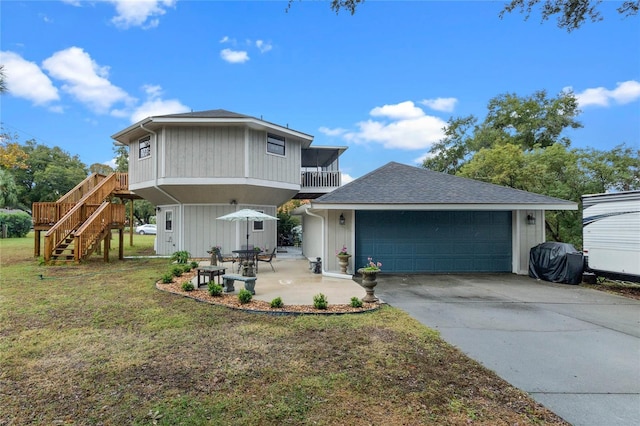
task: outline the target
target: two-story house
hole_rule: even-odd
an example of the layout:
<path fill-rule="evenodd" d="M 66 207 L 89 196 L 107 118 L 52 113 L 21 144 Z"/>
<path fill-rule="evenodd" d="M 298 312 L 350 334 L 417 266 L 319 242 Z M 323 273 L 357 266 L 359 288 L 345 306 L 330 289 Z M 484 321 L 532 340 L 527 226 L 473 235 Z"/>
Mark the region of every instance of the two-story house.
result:
<path fill-rule="evenodd" d="M 240 209 L 251 208 L 275 217 L 277 207 L 293 198 L 308 199 L 316 198 L 340 186 L 339 156 L 348 148 L 322 146 L 312 147 L 313 136 L 257 118 L 220 109 L 207 111 L 148 117 L 111 136 L 117 143 L 129 147 L 129 190 L 156 205 L 158 231 L 156 239 L 156 252 L 163 256 L 179 250 L 188 250 L 192 256 L 205 257 L 212 246 L 221 246 L 224 253 L 246 245 L 247 230 L 244 223 L 222 221 L 217 218 Z M 277 221 L 250 222 L 249 239 L 251 245 L 271 250 L 277 246 Z"/>

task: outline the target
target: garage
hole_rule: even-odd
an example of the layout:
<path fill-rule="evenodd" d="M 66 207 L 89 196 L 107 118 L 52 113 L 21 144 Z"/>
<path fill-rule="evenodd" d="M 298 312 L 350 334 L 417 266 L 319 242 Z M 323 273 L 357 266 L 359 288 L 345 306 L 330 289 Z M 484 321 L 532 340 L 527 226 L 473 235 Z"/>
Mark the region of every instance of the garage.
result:
<path fill-rule="evenodd" d="M 551 210 L 577 210 L 577 203 L 543 195 L 397 163 L 391 162 L 314 200 L 300 209 L 303 231 L 303 253 L 308 257 L 322 257 L 323 273 L 349 278 L 358 273 L 358 269 L 365 266 L 369 257 L 383 264 L 382 273 L 505 273 L 528 274 L 529 250 L 545 240 L 545 212 Z M 345 247 L 352 256 L 345 270 L 340 266 L 335 253 Z"/>
<path fill-rule="evenodd" d="M 366 211 L 356 211 L 355 232 L 356 251 L 355 265 L 365 265 L 369 256 L 383 263 L 385 271 L 391 273 L 452 273 L 475 272 L 510 272 L 512 268 L 512 216 L 510 211 Z"/>

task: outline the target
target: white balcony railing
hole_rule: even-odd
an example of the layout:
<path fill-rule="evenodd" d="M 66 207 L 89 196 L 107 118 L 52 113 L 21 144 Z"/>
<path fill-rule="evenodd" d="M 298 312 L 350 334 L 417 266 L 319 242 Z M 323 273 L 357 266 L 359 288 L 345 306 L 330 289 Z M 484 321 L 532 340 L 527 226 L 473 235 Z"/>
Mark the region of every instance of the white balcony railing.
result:
<path fill-rule="evenodd" d="M 341 178 L 341 173 L 338 171 L 315 171 L 311 172 L 301 172 L 301 187 L 306 189 L 315 188 L 336 188 L 340 186 Z"/>

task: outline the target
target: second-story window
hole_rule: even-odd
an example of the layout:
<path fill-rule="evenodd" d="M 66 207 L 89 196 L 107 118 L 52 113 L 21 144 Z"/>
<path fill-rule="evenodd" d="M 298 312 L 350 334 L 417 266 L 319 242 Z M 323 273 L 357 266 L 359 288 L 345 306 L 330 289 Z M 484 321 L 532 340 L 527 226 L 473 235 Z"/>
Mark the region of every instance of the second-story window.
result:
<path fill-rule="evenodd" d="M 139 159 L 150 157 L 151 153 L 150 140 L 150 136 L 146 136 L 146 137 L 139 139 Z"/>
<path fill-rule="evenodd" d="M 285 156 L 285 138 L 283 137 L 267 133 L 267 152 L 270 153 Z"/>

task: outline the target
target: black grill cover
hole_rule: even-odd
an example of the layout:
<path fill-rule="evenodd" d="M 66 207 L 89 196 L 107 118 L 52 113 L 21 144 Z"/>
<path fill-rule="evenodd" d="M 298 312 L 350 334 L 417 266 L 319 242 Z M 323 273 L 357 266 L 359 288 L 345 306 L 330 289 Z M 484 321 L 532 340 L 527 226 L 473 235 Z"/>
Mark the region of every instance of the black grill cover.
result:
<path fill-rule="evenodd" d="M 582 277 L 584 266 L 583 254 L 575 249 L 573 245 L 567 243 L 553 242 L 546 242 L 538 245 L 530 250 L 529 269 L 529 276 L 534 278 L 552 282 L 572 284 L 578 284 L 582 281 Z"/>

